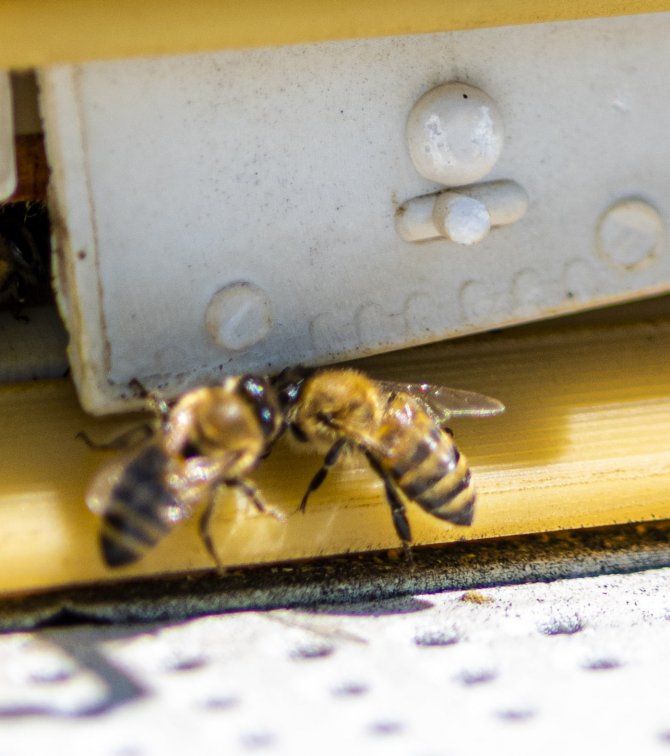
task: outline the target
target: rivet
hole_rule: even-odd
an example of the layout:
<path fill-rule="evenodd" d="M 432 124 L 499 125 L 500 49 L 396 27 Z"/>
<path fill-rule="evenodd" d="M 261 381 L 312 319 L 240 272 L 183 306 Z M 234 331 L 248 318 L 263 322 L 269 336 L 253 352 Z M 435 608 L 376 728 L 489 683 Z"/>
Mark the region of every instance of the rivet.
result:
<path fill-rule="evenodd" d="M 657 210 L 647 202 L 636 198 L 629 198 L 617 202 L 608 208 L 599 221 L 596 236 L 596 241 L 599 254 L 609 263 L 615 267 L 629 271 L 639 270 L 650 264 L 660 253 L 664 235 L 663 221 Z"/>
<path fill-rule="evenodd" d="M 483 91 L 466 84 L 453 82 L 438 86 L 424 94 L 416 103 L 409 114 L 406 130 L 410 155 L 416 169 L 425 178 L 447 186 L 462 186 L 479 180 L 489 173 L 498 160 L 503 145 L 504 129 L 502 118 L 493 100 Z"/>
<path fill-rule="evenodd" d="M 269 332 L 272 324 L 272 315 L 270 302 L 264 290 L 249 282 L 235 282 L 224 287 L 213 295 L 207 308 L 205 322 L 208 333 L 215 342 L 224 348 L 238 351 L 252 346 L 263 340 Z"/>
<path fill-rule="evenodd" d="M 456 193 L 444 192 L 436 201 L 433 210 L 433 220 L 441 235 L 459 244 L 472 245 L 482 240 L 488 233 L 491 227 L 491 220 L 485 205 L 477 199 Z"/>
<path fill-rule="evenodd" d="M 397 233 L 406 241 L 417 242 L 443 237 L 460 244 L 471 245 L 479 242 L 487 236 L 491 227 L 513 224 L 524 215 L 528 206 L 528 197 L 524 189 L 514 181 L 501 180 L 413 198 L 404 203 L 396 212 L 395 223 Z"/>

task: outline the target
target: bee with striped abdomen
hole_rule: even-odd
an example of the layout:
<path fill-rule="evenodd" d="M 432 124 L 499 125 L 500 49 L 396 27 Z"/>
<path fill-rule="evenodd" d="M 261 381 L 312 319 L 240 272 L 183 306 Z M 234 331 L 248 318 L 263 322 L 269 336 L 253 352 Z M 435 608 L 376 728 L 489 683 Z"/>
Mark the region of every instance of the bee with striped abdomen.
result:
<path fill-rule="evenodd" d="M 238 489 L 262 512 L 268 512 L 248 476 L 262 456 L 266 454 L 282 429 L 282 417 L 274 391 L 262 377 L 247 375 L 227 378 L 220 386 L 198 388 L 185 393 L 171 406 L 151 396 L 151 402 L 159 417 L 157 428 L 147 430 L 151 438 L 122 458 L 107 465 L 99 472 L 89 489 L 86 498 L 89 508 L 103 518 L 100 541 L 103 558 L 109 566 L 118 567 L 137 561 L 178 523 L 190 517 L 201 504 L 205 506 L 199 524 L 202 541 L 215 562 L 220 565 L 209 530 L 218 487 L 226 486 Z M 118 448 L 126 443 L 128 434 L 102 448 Z"/>
<path fill-rule="evenodd" d="M 376 381 L 353 369 L 323 369 L 311 371 L 294 368 L 285 370 L 274 381 L 287 425 L 296 440 L 306 442 L 325 455 L 324 462 L 310 483 L 299 507 L 304 511 L 309 495 L 323 483 L 329 469 L 345 450 L 361 452 L 384 484 L 396 531 L 406 550 L 411 542 L 411 530 L 406 514 L 406 501 L 414 502 L 435 517 L 460 525 L 471 525 L 474 513 L 475 491 L 467 461 L 454 444 L 451 431 L 444 426 L 449 418 L 459 416 L 489 416 L 501 413 L 505 408 L 498 400 L 476 393 L 425 384 L 404 384 Z"/>

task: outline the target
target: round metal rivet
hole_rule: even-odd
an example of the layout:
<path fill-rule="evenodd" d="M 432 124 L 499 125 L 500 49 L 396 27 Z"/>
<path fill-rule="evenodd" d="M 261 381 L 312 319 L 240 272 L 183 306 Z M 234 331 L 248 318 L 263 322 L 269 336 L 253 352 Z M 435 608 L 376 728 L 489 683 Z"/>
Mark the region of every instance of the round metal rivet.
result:
<path fill-rule="evenodd" d="M 236 282 L 228 285 L 216 292 L 211 299 L 207 308 L 205 320 L 207 330 L 212 339 L 222 347 L 232 350 L 241 350 L 257 344 L 267 336 L 272 324 L 272 315 L 270 302 L 264 290 L 249 282 Z"/>
<path fill-rule="evenodd" d="M 613 204 L 604 214 L 598 223 L 596 240 L 599 254 L 608 262 L 618 268 L 630 271 L 640 270 L 650 264 L 659 255 L 663 243 L 664 227 L 661 216 L 655 208 L 645 201 L 634 198 L 628 198 Z"/>

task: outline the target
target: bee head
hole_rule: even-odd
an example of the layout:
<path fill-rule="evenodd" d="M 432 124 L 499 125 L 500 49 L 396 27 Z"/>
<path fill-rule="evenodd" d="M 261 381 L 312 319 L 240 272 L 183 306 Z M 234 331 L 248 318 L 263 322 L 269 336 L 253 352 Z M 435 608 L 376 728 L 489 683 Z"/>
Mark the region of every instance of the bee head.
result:
<path fill-rule="evenodd" d="M 324 368 L 313 372 L 299 383 L 294 382 L 291 387 L 297 389 L 296 399 L 284 408 L 285 416 L 291 430 L 298 441 L 309 442 L 319 450 L 325 449 L 344 436 L 354 443 L 367 436 L 371 428 L 377 427 L 382 409 L 376 384 L 358 371 L 346 368 Z"/>

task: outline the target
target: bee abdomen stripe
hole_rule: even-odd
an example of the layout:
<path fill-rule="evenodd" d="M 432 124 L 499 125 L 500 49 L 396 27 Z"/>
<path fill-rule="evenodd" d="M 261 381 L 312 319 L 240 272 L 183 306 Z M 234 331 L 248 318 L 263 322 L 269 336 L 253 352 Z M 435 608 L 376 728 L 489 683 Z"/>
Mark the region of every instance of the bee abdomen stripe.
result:
<path fill-rule="evenodd" d="M 126 531 L 121 531 L 111 528 L 105 523 L 102 528 L 100 534 L 100 539 L 106 553 L 111 549 L 118 553 L 124 552 L 128 554 L 127 561 L 134 561 L 138 559 L 155 545 L 154 543 L 136 540 Z M 108 564 L 112 563 L 107 558 Z M 114 564 L 118 564 L 115 560 Z"/>
<path fill-rule="evenodd" d="M 120 525 L 120 529 L 135 530 L 149 533 L 156 531 L 156 539 L 168 532 L 170 528 L 161 515 L 163 511 L 174 504 L 174 500 L 163 479 L 165 471 L 166 459 L 165 453 L 157 447 L 149 447 L 126 468 L 122 478 L 112 489 L 110 506 L 105 516 L 106 521 L 113 517 Z"/>
<path fill-rule="evenodd" d="M 129 564 L 137 560 L 160 540 L 169 530 L 169 526 L 165 523 L 158 519 L 147 520 L 131 510 L 121 502 L 117 501 L 114 507 L 104 515 L 100 541 L 106 563 L 111 566 L 121 566 Z"/>
<path fill-rule="evenodd" d="M 167 531 L 167 529 L 160 528 L 147 527 L 143 527 L 144 523 L 138 523 L 136 519 L 128 516 L 119 512 L 109 512 L 104 516 L 105 530 L 109 533 L 116 533 L 121 535 L 128 540 L 142 544 L 151 545 L 155 544 Z"/>
<path fill-rule="evenodd" d="M 471 525 L 474 514 L 474 508 L 476 495 L 473 489 L 470 495 L 463 503 L 445 512 L 433 511 L 431 513 L 438 518 L 446 520 L 455 524 L 464 526 Z"/>
<path fill-rule="evenodd" d="M 407 497 L 412 500 L 419 500 L 428 491 L 438 484 L 443 479 L 445 475 L 444 471 L 440 471 L 428 477 L 418 477 L 410 482 L 399 481 L 401 488 Z"/>
<path fill-rule="evenodd" d="M 117 533 L 107 533 L 103 527 L 99 541 L 102 554 L 105 562 L 108 566 L 115 567 L 119 567 L 128 565 L 138 560 L 144 554 L 145 548 L 139 549 L 133 545 L 129 545 L 120 540 Z"/>
<path fill-rule="evenodd" d="M 443 478 L 457 470 L 460 462 L 461 456 L 456 446 L 452 444 L 445 448 L 436 449 L 427 442 L 420 444 L 425 447 L 426 452 L 414 461 L 414 456 L 405 466 L 404 472 L 395 475 L 401 486 L 414 485 L 413 477 L 417 480 L 428 480 L 439 475 Z M 407 477 L 407 481 L 400 480 Z"/>
<path fill-rule="evenodd" d="M 426 441 L 422 441 L 417 444 L 413 454 L 406 459 L 400 459 L 392 467 L 391 471 L 397 480 L 405 475 L 409 471 L 414 469 L 423 463 L 431 455 L 431 446 Z"/>
<path fill-rule="evenodd" d="M 434 516 L 461 525 L 467 525 L 471 524 L 474 511 L 474 503 L 477 496 L 468 471 L 467 475 L 457 486 L 440 491 L 435 489 L 430 496 L 425 496 L 417 500 L 421 507 Z"/>
<path fill-rule="evenodd" d="M 162 533 L 168 532 L 169 528 L 161 516 L 161 510 L 173 505 L 173 499 L 162 484 L 154 482 L 135 485 L 131 482 L 119 484 L 112 492 L 112 498 L 113 502 L 108 511 L 108 515 L 115 514 L 124 519 L 135 523 L 136 527 L 143 529 L 155 528 Z"/>
<path fill-rule="evenodd" d="M 417 496 L 417 501 L 428 511 L 439 516 L 437 511 L 444 508 L 456 499 L 460 495 L 472 486 L 471 475 L 469 468 L 458 482 L 452 485 L 446 485 L 446 479 L 444 487 L 436 485 L 430 490 L 426 490 L 423 495 Z"/>

